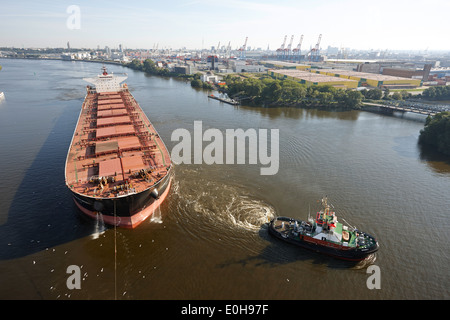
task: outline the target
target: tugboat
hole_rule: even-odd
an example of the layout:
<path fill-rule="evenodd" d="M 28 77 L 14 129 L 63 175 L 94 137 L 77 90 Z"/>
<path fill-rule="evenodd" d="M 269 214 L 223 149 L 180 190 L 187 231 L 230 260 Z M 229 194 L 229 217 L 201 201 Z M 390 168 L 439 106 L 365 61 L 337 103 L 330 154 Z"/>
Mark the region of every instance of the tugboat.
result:
<path fill-rule="evenodd" d="M 340 259 L 352 261 L 361 261 L 377 251 L 379 247 L 377 240 L 372 236 L 353 227 L 344 225 L 338 221 L 335 212 L 332 210 L 325 196 L 322 200 L 323 209 L 316 214 L 316 218 L 309 217 L 307 221 L 298 220 L 287 217 L 277 217 L 270 221 L 268 230 L 270 234 L 280 239 L 293 244 Z"/>

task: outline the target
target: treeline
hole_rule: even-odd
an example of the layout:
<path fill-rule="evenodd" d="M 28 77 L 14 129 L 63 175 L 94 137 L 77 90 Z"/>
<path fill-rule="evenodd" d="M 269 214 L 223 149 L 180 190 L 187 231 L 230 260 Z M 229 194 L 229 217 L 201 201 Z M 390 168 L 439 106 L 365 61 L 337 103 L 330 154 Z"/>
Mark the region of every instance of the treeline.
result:
<path fill-rule="evenodd" d="M 397 91 L 395 92 L 391 95 L 390 91 L 388 88 L 383 91 L 381 89 L 377 88 L 372 88 L 370 89 L 365 89 L 360 91 L 362 95 L 363 95 L 365 100 L 405 100 L 412 97 L 412 94 L 407 92 L 406 90 Z"/>
<path fill-rule="evenodd" d="M 284 80 L 274 79 L 268 76 L 264 76 L 260 78 L 244 78 L 228 75 L 225 79 L 228 96 L 242 101 L 246 104 L 255 105 L 263 105 L 271 107 L 281 106 L 310 107 L 317 107 L 339 109 L 356 109 L 360 108 L 363 96 L 359 91 L 338 89 L 330 86 L 307 86 L 291 80 Z"/>
<path fill-rule="evenodd" d="M 153 60 L 149 59 L 147 59 L 142 62 L 139 62 L 141 61 L 135 59 L 132 62 L 125 64 L 125 66 L 135 70 L 139 70 L 152 75 L 167 76 L 179 77 L 180 78 L 189 79 L 187 80 L 193 79 L 195 75 L 187 74 L 181 74 L 174 72 L 172 72 L 168 69 L 164 67 L 158 67 Z"/>
<path fill-rule="evenodd" d="M 419 143 L 429 145 L 434 147 L 438 151 L 442 153 L 450 156 L 450 112 L 447 111 L 439 113 L 432 117 L 429 116 L 427 119 L 423 130 L 421 130 L 419 138 Z"/>
<path fill-rule="evenodd" d="M 154 60 L 148 59 L 144 60 L 142 64 L 138 59 L 137 61 L 136 59 L 131 62 L 125 65 L 126 66 L 132 69 L 137 70 L 143 71 L 149 74 L 156 75 L 165 76 L 169 76 L 170 74 L 169 70 L 166 68 L 162 68 L 157 66 L 153 61 Z"/>
<path fill-rule="evenodd" d="M 430 87 L 426 89 L 422 92 L 422 97 L 426 99 L 435 100 L 450 100 L 450 86 L 436 86 L 434 87 Z"/>

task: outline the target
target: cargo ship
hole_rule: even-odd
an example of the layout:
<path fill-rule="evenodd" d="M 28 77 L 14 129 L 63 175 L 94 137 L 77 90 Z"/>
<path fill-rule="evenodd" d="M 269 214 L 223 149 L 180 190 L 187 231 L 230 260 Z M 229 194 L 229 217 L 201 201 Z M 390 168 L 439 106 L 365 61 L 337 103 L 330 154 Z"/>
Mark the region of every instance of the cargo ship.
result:
<path fill-rule="evenodd" d="M 377 251 L 379 247 L 378 241 L 372 236 L 353 227 L 345 225 L 338 221 L 335 213 L 327 202 L 327 198 L 322 198 L 323 209 L 317 212 L 315 219 L 309 216 L 308 221 L 299 220 L 287 217 L 276 217 L 270 221 L 268 230 L 270 234 L 280 239 L 303 248 L 322 253 L 340 259 L 352 261 L 361 261 Z"/>
<path fill-rule="evenodd" d="M 123 81 L 127 79 L 126 75 L 109 74 L 104 66 L 101 73 L 96 77 L 82 79 L 89 83 L 86 88 L 87 92 L 79 116 L 68 152 L 65 167 L 65 182 L 72 194 L 76 206 L 89 217 L 102 220 L 106 224 L 127 228 L 135 228 L 154 213 L 165 199 L 170 190 L 172 166 L 169 152 L 155 128 L 149 120 Z"/>

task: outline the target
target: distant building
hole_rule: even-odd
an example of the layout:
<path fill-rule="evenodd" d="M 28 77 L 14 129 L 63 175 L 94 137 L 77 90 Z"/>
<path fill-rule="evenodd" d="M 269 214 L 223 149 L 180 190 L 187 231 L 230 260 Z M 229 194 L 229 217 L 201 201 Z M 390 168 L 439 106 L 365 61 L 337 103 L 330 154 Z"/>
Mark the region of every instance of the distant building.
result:
<path fill-rule="evenodd" d="M 231 63 L 232 68 L 234 72 L 264 72 L 268 69 L 265 66 L 261 65 L 255 65 L 247 64 L 246 61 L 242 60 L 232 60 Z"/>
<path fill-rule="evenodd" d="M 217 83 L 218 81 L 218 77 L 210 72 L 206 72 L 208 73 L 202 75 L 201 80 L 204 82 L 208 82 Z"/>
<path fill-rule="evenodd" d="M 378 63 L 362 63 L 357 66 L 356 71 L 361 72 L 372 73 L 376 73 L 376 74 L 380 73 L 381 69 L 381 65 Z"/>
<path fill-rule="evenodd" d="M 210 70 L 214 70 L 218 69 L 218 61 L 219 61 L 217 56 L 212 56 L 212 55 L 207 57 L 207 64 Z"/>
<path fill-rule="evenodd" d="M 186 65 L 182 66 L 175 66 L 174 68 L 174 72 L 178 74 L 191 74 L 191 67 L 189 65 Z"/>
<path fill-rule="evenodd" d="M 285 69 L 292 69 L 305 70 L 311 67 L 310 65 L 306 65 L 302 64 L 288 62 L 273 60 L 268 60 L 266 61 L 261 61 L 264 65 L 270 68 Z"/>
<path fill-rule="evenodd" d="M 422 70 L 409 69 L 397 68 L 383 68 L 382 74 L 384 75 L 388 75 L 400 77 L 409 78 L 420 79 L 424 81 L 427 81 L 429 77 L 431 68 L 433 66 L 430 64 L 425 64 L 424 69 Z"/>
<path fill-rule="evenodd" d="M 382 88 L 400 88 L 404 89 L 417 87 L 421 85 L 421 80 L 395 76 L 381 74 L 369 73 L 348 70 L 330 69 L 319 69 L 315 70 L 310 70 L 316 73 L 333 77 L 348 79 L 357 81 L 358 87 L 365 86 L 375 87 Z"/>
<path fill-rule="evenodd" d="M 280 79 L 286 79 L 298 82 L 302 84 L 315 86 L 331 86 L 336 88 L 340 88 L 344 89 L 349 88 L 356 88 L 358 84 L 358 81 L 352 79 L 348 79 L 320 74 L 315 73 L 296 69 L 269 69 L 268 74 L 275 78 Z"/>

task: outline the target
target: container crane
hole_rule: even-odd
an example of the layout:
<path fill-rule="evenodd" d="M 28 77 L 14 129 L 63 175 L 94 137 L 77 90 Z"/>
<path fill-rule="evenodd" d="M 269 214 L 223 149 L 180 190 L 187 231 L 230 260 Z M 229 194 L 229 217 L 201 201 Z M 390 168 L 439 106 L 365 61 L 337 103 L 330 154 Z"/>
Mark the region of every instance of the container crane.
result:
<path fill-rule="evenodd" d="M 281 46 L 281 47 L 276 50 L 277 52 L 277 56 L 282 56 L 284 51 L 285 46 L 287 38 L 287 35 L 285 35 L 284 40 Z"/>
<path fill-rule="evenodd" d="M 300 61 L 301 53 L 301 47 L 303 39 L 303 35 L 301 35 L 299 42 L 296 48 L 293 49 L 294 56 L 294 60 L 296 55 L 298 57 L 298 61 Z"/>
<path fill-rule="evenodd" d="M 289 59 L 289 58 L 291 54 L 291 50 L 294 37 L 294 35 L 292 35 L 288 46 L 287 47 L 284 51 L 284 59 Z"/>
<path fill-rule="evenodd" d="M 322 34 L 320 34 L 317 42 L 315 47 L 310 50 L 309 56 L 309 60 L 312 61 L 316 62 L 319 60 L 320 44 L 322 36 Z"/>
<path fill-rule="evenodd" d="M 231 42 L 230 40 L 226 49 L 226 57 L 229 58 L 230 58 L 231 54 Z"/>
<path fill-rule="evenodd" d="M 245 54 L 246 48 L 248 37 L 246 37 L 244 44 L 238 51 L 240 51 L 240 58 L 245 58 Z"/>

